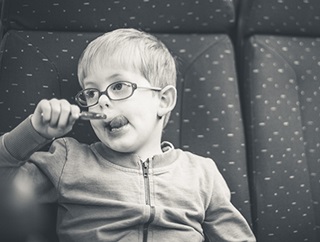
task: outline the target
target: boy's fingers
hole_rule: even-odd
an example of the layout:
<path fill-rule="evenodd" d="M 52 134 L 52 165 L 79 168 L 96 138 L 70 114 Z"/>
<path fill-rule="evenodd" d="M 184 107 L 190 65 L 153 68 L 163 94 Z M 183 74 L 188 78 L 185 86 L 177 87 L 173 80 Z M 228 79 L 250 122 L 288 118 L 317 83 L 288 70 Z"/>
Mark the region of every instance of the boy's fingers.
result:
<path fill-rule="evenodd" d="M 61 106 L 59 100 L 55 99 L 51 99 L 53 100 L 50 100 L 51 110 L 51 114 L 50 125 L 51 127 L 55 127 L 59 124 L 58 123 L 60 116 L 61 110 Z"/>
<path fill-rule="evenodd" d="M 59 128 L 63 128 L 67 127 L 70 115 L 71 115 L 71 106 L 68 101 L 64 100 L 60 100 L 60 113 L 57 125 Z"/>
<path fill-rule="evenodd" d="M 41 100 L 38 106 L 40 107 L 37 110 L 37 115 L 40 115 L 42 117 L 42 121 L 46 123 L 48 123 L 50 121 L 51 117 L 51 106 L 48 100 Z"/>
<path fill-rule="evenodd" d="M 79 107 L 75 105 L 71 105 L 71 114 L 69 120 L 70 123 L 74 123 L 77 119 L 79 119 L 80 112 L 80 108 Z"/>
<path fill-rule="evenodd" d="M 42 135 L 47 138 L 59 137 L 65 134 L 71 130 L 74 123 L 79 117 L 80 109 L 76 106 L 71 104 L 66 100 L 50 99 L 52 100 L 41 100 L 37 106 L 34 113 L 31 118 L 32 124 L 36 131 Z"/>

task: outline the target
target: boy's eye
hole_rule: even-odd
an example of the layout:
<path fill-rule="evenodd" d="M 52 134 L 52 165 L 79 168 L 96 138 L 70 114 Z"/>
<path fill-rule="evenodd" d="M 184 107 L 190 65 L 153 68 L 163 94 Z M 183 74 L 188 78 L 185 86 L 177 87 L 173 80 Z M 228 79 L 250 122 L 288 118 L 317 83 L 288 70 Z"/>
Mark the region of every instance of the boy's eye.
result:
<path fill-rule="evenodd" d="M 95 90 L 88 90 L 85 92 L 85 96 L 88 98 L 92 98 L 96 96 L 97 91 Z"/>
<path fill-rule="evenodd" d="M 122 90 L 123 86 L 123 83 L 116 83 L 112 86 L 112 90 L 117 91 Z"/>

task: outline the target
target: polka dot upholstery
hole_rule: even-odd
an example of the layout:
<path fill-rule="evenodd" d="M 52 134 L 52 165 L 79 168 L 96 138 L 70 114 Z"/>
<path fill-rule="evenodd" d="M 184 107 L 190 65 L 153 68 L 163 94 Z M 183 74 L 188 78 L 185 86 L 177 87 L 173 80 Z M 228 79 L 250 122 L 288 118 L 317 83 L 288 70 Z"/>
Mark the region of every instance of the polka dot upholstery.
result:
<path fill-rule="evenodd" d="M 320 124 L 318 103 L 320 103 L 320 71 L 319 67 L 320 57 L 314 56 L 320 49 L 320 39 L 262 36 L 251 37 L 246 49 L 248 65 L 246 71 L 245 87 L 248 123 L 246 127 L 250 127 L 248 143 L 250 160 L 253 174 L 253 187 L 256 230 L 261 241 L 280 241 L 282 237 L 289 241 L 318 241 L 315 237 L 315 229 L 320 229 L 320 208 L 319 204 L 320 198 L 320 178 L 319 153 L 320 139 L 319 130 Z"/>
<path fill-rule="evenodd" d="M 238 81 L 235 66 L 235 55 L 232 42 L 227 34 L 229 30 L 235 27 L 235 12 L 238 1 L 226 0 L 182 1 L 153 1 L 149 0 L 119 1 L 72 1 L 58 1 L 12 0 L 6 2 L 3 19 L 5 35 L 1 45 L 0 86 L 0 112 L 4 121 L 0 123 L 0 134 L 12 129 L 32 112 L 39 101 L 44 98 L 64 98 L 73 103 L 73 97 L 80 89 L 76 74 L 76 65 L 81 52 L 89 42 L 103 32 L 120 27 L 135 27 L 153 33 L 165 43 L 177 58 L 179 63 L 178 84 L 178 103 L 171 116 L 169 123 L 164 132 L 164 140 L 169 140 L 177 147 L 214 159 L 226 179 L 232 194 L 232 201 L 250 223 L 251 217 L 246 158 L 246 149 L 238 89 Z M 92 130 L 86 121 L 79 121 L 68 136 L 76 137 L 79 141 L 89 143 L 97 140 Z"/>
<path fill-rule="evenodd" d="M 247 3 L 242 5 L 243 11 L 241 18 L 240 28 L 242 28 L 243 34 L 247 36 L 254 34 L 274 34 L 304 36 L 319 36 L 320 32 L 320 5 L 318 0 L 247 0 Z"/>
<path fill-rule="evenodd" d="M 235 25 L 235 18 L 236 4 L 240 0 L 197 0 L 193 1 L 185 0 L 178 1 L 160 0 L 132 0 L 128 1 L 122 0 L 111 1 L 101 0 L 90 1 L 86 0 L 69 1 L 61 0 L 37 1 L 39 0 L 11 0 L 6 2 L 3 20 L 6 29 L 21 29 L 53 31 L 89 31 L 102 32 L 121 27 L 130 27 L 142 29 L 151 32 L 166 32 L 181 33 L 185 32 L 189 33 L 198 32 L 226 32 Z"/>
<path fill-rule="evenodd" d="M 277 241 L 320 241 L 320 198 L 319 194 L 320 182 L 319 150 L 320 140 L 318 132 L 320 126 L 318 104 L 320 100 L 318 96 L 320 86 L 319 82 L 320 40 L 320 6 L 318 0 L 248 0 L 246 5 L 242 6 L 239 18 L 239 31 L 240 35 L 238 41 L 244 44 L 240 51 L 243 55 L 239 62 L 241 72 L 240 83 L 247 136 L 247 149 L 252 205 L 253 223 L 258 241 L 272 242 Z"/>
<path fill-rule="evenodd" d="M 40 33 L 36 32 L 10 31 L 6 35 L 3 41 L 1 72 L 1 91 L 0 104 L 1 112 L 6 118 L 1 122 L 2 128 L 0 132 L 3 133 L 13 128 L 30 114 L 32 113 L 36 105 L 41 99 L 60 98 L 65 98 L 70 102 L 75 103 L 73 98 L 80 89 L 77 79 L 77 62 L 81 53 L 89 41 L 99 34 L 89 34 L 85 35 L 81 34 L 57 33 L 47 32 Z M 76 125 L 71 135 L 76 135 L 80 141 L 92 142 L 97 139 L 90 128 L 89 131 L 84 121 L 79 121 Z"/>

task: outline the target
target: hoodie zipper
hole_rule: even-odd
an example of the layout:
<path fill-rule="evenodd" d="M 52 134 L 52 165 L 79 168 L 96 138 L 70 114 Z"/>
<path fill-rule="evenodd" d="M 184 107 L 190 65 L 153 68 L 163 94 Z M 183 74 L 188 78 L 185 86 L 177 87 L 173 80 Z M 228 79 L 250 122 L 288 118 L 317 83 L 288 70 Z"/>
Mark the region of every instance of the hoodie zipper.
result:
<path fill-rule="evenodd" d="M 144 179 L 145 195 L 145 199 L 146 205 L 149 205 L 150 207 L 150 216 L 147 222 L 144 224 L 143 229 L 143 242 L 147 242 L 148 240 L 148 230 L 149 226 L 152 222 L 154 220 L 155 214 L 155 210 L 154 206 L 151 206 L 151 199 L 150 190 L 149 171 L 149 160 L 144 161 L 146 162 L 142 162 L 143 175 Z"/>

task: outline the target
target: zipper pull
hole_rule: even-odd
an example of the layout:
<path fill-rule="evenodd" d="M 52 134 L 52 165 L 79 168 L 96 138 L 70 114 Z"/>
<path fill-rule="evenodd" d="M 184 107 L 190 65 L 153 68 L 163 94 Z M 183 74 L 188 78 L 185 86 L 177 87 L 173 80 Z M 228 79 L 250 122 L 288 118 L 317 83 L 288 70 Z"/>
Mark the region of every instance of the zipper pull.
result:
<path fill-rule="evenodd" d="M 144 162 L 143 163 L 143 175 L 146 179 L 148 177 L 149 169 L 149 161 L 148 160 Z"/>

